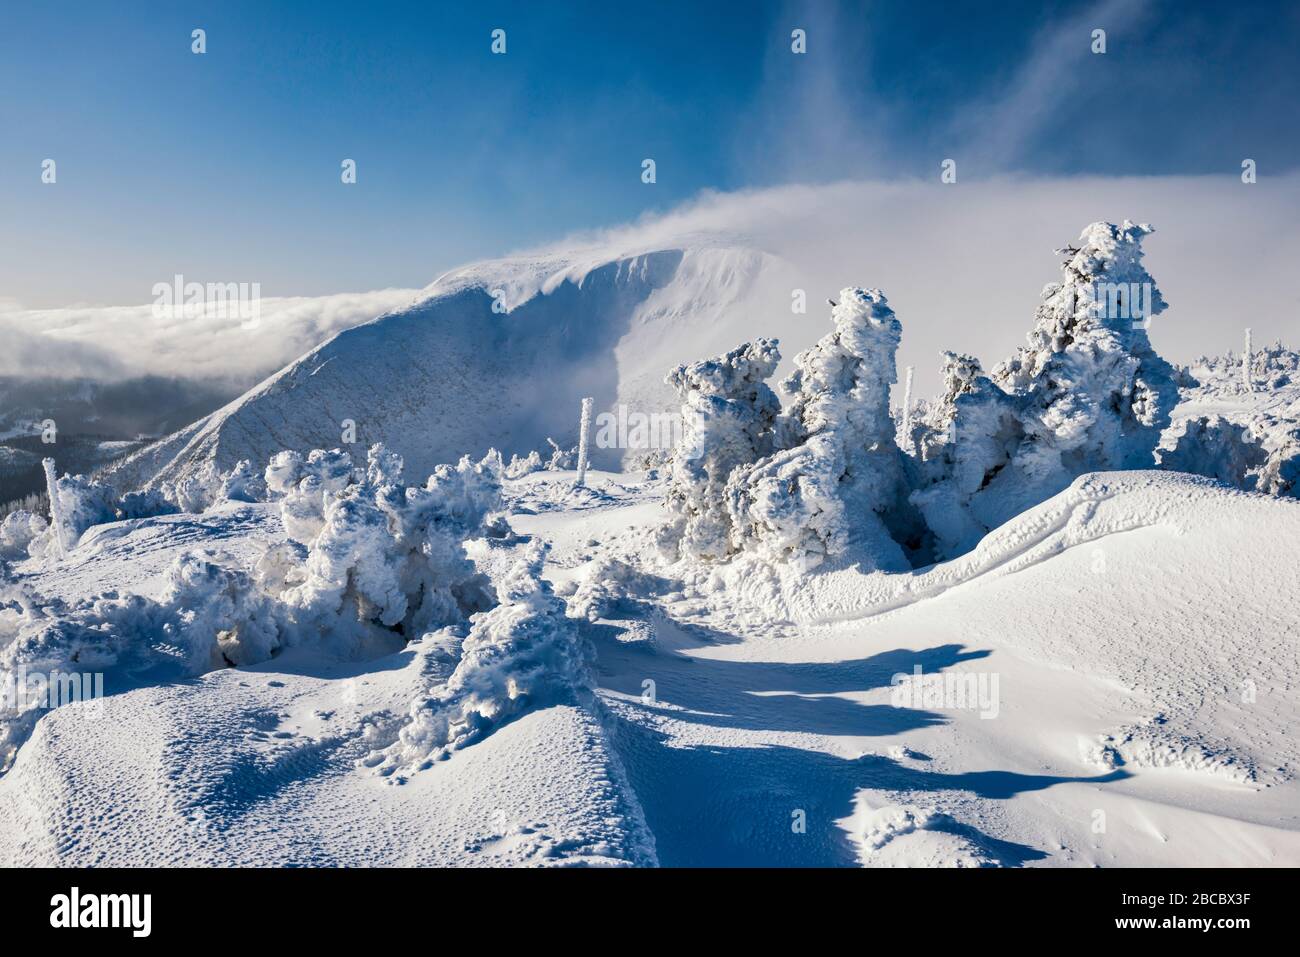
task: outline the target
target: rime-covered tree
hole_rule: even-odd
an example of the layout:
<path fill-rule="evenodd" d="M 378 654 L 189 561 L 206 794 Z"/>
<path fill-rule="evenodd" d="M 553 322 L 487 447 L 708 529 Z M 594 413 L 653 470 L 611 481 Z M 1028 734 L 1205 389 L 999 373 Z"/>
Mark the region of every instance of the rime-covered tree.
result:
<path fill-rule="evenodd" d="M 1146 326 L 1167 305 L 1142 262 L 1142 241 L 1153 229 L 1126 221 L 1121 225 L 1094 223 L 1082 232 L 1078 245 L 1063 249 L 1062 280 L 1045 287 L 1026 346 L 984 378 L 955 360 L 950 368 L 959 386 L 940 406 L 948 420 L 945 438 L 935 440 L 936 446 L 948 445 L 923 472 L 923 487 L 912 496 L 937 536 L 940 556 L 968 549 L 986 531 L 1066 487 L 1076 476 L 1092 470 L 1154 468 L 1156 448 L 1178 398 L 1175 370 L 1151 349 Z"/>
<path fill-rule="evenodd" d="M 683 436 L 672 457 L 666 499 L 671 521 L 659 531 L 658 542 L 670 558 L 722 559 L 732 552 L 730 519 L 723 491 L 734 468 L 752 463 L 772 452 L 773 430 L 781 405 L 766 381 L 774 372 L 780 358 L 777 340 L 757 339 L 719 357 L 680 366 L 667 375 L 666 382 L 677 390 L 682 403 Z"/>
<path fill-rule="evenodd" d="M 991 379 L 1007 392 L 1024 398 L 1021 415 L 1027 437 L 1016 457 L 1017 468 L 1029 478 L 1058 484 L 1088 470 L 1145 468 L 1154 466 L 1154 452 L 1178 398 L 1174 369 L 1152 350 L 1147 332 L 1148 321 L 1166 308 L 1162 295 L 1142 263 L 1142 241 L 1153 227 L 1126 221 L 1121 225 L 1094 222 L 1082 232 L 1078 246 L 1066 248 L 1061 281 L 1045 287 L 1027 346 L 994 370 Z"/>
<path fill-rule="evenodd" d="M 890 387 L 897 380 L 895 359 L 902 328 L 880 289 L 845 288 L 831 311 L 834 330 L 795 359 L 796 370 L 781 384 L 792 400 L 776 427 L 776 451 L 754 463 L 736 468 L 726 489 L 733 548 L 758 553 L 769 560 L 811 567 L 847 551 L 853 541 L 860 540 L 874 560 L 887 567 L 905 567 L 906 563 L 884 524 L 883 515 L 897 509 L 907 494 L 903 460 L 895 440 L 896 427 L 889 408 Z"/>

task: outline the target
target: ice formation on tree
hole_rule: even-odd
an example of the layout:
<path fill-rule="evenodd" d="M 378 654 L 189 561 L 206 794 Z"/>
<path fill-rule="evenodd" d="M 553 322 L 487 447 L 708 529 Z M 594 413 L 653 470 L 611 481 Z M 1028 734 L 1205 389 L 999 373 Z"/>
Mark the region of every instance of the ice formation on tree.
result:
<path fill-rule="evenodd" d="M 269 549 L 252 572 L 233 558 L 209 550 L 181 554 L 167 570 L 158 599 L 112 593 L 74 604 L 40 598 L 14 585 L 0 585 L 0 681 L 19 671 L 84 673 L 122 664 L 171 667 L 187 674 L 262 661 L 290 645 L 311 645 L 331 655 L 354 657 L 397 650 L 407 638 L 463 621 L 493 604 L 491 585 L 466 556 L 465 539 L 496 532 L 486 517 L 499 504 L 499 455 L 437 468 L 422 488 L 402 485 L 401 458 L 375 445 L 361 470 L 341 451 L 278 454 L 267 469 L 267 484 L 278 497 L 289 543 Z M 103 486 L 68 477 L 58 480 L 61 500 L 78 525 L 111 515 L 116 504 Z M 0 763 L 28 735 L 40 708 L 26 704 L 0 710 Z M 6 538 L 18 541 L 35 522 L 20 515 L 2 525 Z M 532 601 L 519 574 L 503 587 L 520 606 Z M 478 657 L 485 663 L 493 656 L 484 641 Z M 492 629 L 505 628 L 511 616 L 500 615 Z M 535 674 L 529 678 L 540 688 L 545 680 Z"/>
<path fill-rule="evenodd" d="M 895 440 L 896 427 L 889 406 L 890 386 L 897 380 L 895 358 L 902 328 L 880 289 L 845 288 L 832 311 L 833 331 L 795 359 L 796 369 L 781 385 L 793 400 L 775 424 L 775 452 L 752 463 L 739 463 L 730 474 L 725 491 L 733 549 L 754 553 L 772 562 L 790 562 L 801 568 L 815 567 L 828 557 L 845 554 L 854 538 L 865 545 L 864 552 L 885 567 L 906 567 L 906 560 L 886 527 L 884 515 L 896 512 L 908 493 L 903 458 Z"/>
<path fill-rule="evenodd" d="M 724 496 L 726 484 L 733 470 L 769 455 L 773 447 L 773 430 L 781 405 L 766 381 L 773 373 L 780 359 L 777 340 L 759 338 L 716 358 L 676 367 L 664 380 L 676 389 L 682 403 L 682 440 L 675 449 L 670 466 L 666 502 L 671 521 L 658 534 L 659 547 L 672 558 L 721 559 L 732 553 L 731 520 Z"/>
<path fill-rule="evenodd" d="M 911 494 L 911 501 L 920 509 L 940 556 L 954 555 L 973 548 L 989 527 L 971 513 L 970 502 L 1010 462 L 1025 436 L 1016 401 L 986 377 L 975 357 L 946 352 L 943 369 L 944 392 L 913 429 L 914 447 L 918 452 L 917 475 L 920 488 Z"/>
<path fill-rule="evenodd" d="M 548 437 L 547 441 L 551 449 L 551 455 L 547 467 L 550 471 L 562 471 L 574 468 L 578 457 L 578 447 L 574 446 L 567 450 L 560 447 L 552 438 Z"/>
<path fill-rule="evenodd" d="M 165 499 L 175 504 L 179 511 L 187 513 L 202 513 L 212 502 L 212 495 L 209 481 L 198 477 L 191 476 L 174 483 L 164 483 L 160 488 Z"/>
<path fill-rule="evenodd" d="M 538 451 L 534 450 L 525 457 L 521 458 L 516 454 L 512 456 L 510 461 L 505 467 L 503 473 L 505 478 L 514 480 L 542 470 L 545 466 Z"/>
<path fill-rule="evenodd" d="M 409 719 L 386 754 L 373 756 L 386 773 L 401 768 L 419 768 L 477 741 L 509 719 L 530 708 L 573 697 L 575 690 L 589 685 L 589 648 L 566 617 L 564 601 L 554 596 L 548 583 L 541 576 L 547 546 L 534 540 L 497 586 L 497 606 L 476 616 L 460 648 L 460 659 L 449 678 L 411 706 Z"/>
<path fill-rule="evenodd" d="M 1129 469 L 1151 467 L 1159 438 L 1178 399 L 1173 368 L 1151 350 L 1146 323 L 1167 308 L 1160 291 L 1142 264 L 1142 239 L 1153 231 L 1150 226 L 1126 221 L 1121 226 L 1095 222 L 1082 232 L 1079 246 L 1067 248 L 1061 281 L 1045 288 L 1027 347 L 995 369 L 991 378 L 1007 392 L 1025 398 L 1021 414 L 1027 436 L 1014 464 L 1032 478 L 1071 477 L 1084 471 L 1102 468 Z"/>
<path fill-rule="evenodd" d="M 950 398 L 943 402 L 941 415 L 950 417 L 945 436 L 931 436 L 932 464 L 922 469 L 924 486 L 912 496 L 936 536 L 939 555 L 951 555 L 970 547 L 987 530 L 1066 487 L 1078 475 L 1094 470 L 1149 468 L 1155 465 L 1155 450 L 1179 397 L 1173 368 L 1151 350 L 1146 323 L 1167 308 L 1158 288 L 1143 266 L 1141 241 L 1153 229 L 1126 221 L 1121 225 L 1094 223 L 1082 232 L 1078 246 L 1066 248 L 1061 281 L 1045 287 L 1026 346 L 986 377 L 950 358 Z"/>
<path fill-rule="evenodd" d="M 167 500 L 160 489 L 147 489 L 140 491 L 127 493 L 120 498 L 115 511 L 116 518 L 120 520 L 145 518 L 176 513 L 180 510 L 178 506 Z"/>
<path fill-rule="evenodd" d="M 499 454 L 476 464 L 464 457 L 457 466 L 439 465 L 423 488 L 402 485 L 402 458 L 377 444 L 369 450 L 366 469 L 354 469 L 347 452 L 315 450 L 305 458 L 293 451 L 276 455 L 265 470 L 268 489 L 279 496 L 283 523 L 291 545 L 269 550 L 258 569 L 264 582 L 287 605 L 298 628 L 328 636 L 336 652 L 363 657 L 399 648 L 405 639 L 456 622 L 490 605 L 488 583 L 465 553 L 464 540 L 485 534 L 485 518 L 499 506 Z"/>
<path fill-rule="evenodd" d="M 75 548 L 84 533 L 91 527 L 117 520 L 118 497 L 111 487 L 93 481 L 81 475 L 57 477 L 54 487 L 58 502 L 54 513 L 60 516 L 62 529 L 51 523 L 43 533 L 31 542 L 29 550 L 33 556 L 57 555 Z M 62 535 L 62 549 L 53 537 L 58 534 Z"/>

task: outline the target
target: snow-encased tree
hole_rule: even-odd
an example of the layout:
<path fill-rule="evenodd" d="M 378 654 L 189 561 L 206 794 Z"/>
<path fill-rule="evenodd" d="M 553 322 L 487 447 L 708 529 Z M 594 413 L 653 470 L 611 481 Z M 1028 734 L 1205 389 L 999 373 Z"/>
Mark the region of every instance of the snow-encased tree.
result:
<path fill-rule="evenodd" d="M 1024 437 L 1017 400 L 1003 391 L 984 374 L 976 358 L 947 351 L 943 367 L 944 392 L 930 408 L 915 431 L 914 444 L 920 458 L 917 471 L 921 487 L 911 495 L 934 538 L 935 550 L 940 557 L 957 554 L 973 547 L 989 528 L 970 511 L 971 500 L 1010 462 Z"/>
<path fill-rule="evenodd" d="M 164 617 L 163 633 L 184 649 L 189 670 L 197 674 L 223 667 L 257 663 L 269 659 L 284 644 L 286 620 L 283 610 L 272 597 L 262 593 L 251 574 L 240 567 L 236 559 L 215 550 L 195 550 L 179 556 L 168 569 L 158 601 Z"/>
<path fill-rule="evenodd" d="M 1026 348 L 994 370 L 991 378 L 1007 392 L 1025 398 L 1021 416 L 1027 436 L 1016 457 L 1016 467 L 1031 478 L 1064 484 L 1083 471 L 1108 468 L 1132 469 L 1153 467 L 1156 446 L 1178 400 L 1174 368 L 1151 349 L 1146 324 L 1167 307 L 1162 295 L 1142 263 L 1142 239 L 1153 231 L 1152 226 L 1125 221 L 1122 225 L 1095 223 L 1083 230 L 1077 247 L 1067 247 L 1061 282 L 1046 286 Z"/>
<path fill-rule="evenodd" d="M 1252 435 L 1247 427 L 1227 420 L 1216 414 L 1185 419 L 1169 430 L 1164 441 L 1169 447 L 1158 450 L 1161 468 L 1206 476 L 1237 487 L 1250 488 L 1255 485 L 1254 471 L 1265 465 L 1268 457 L 1260 442 Z"/>
<path fill-rule="evenodd" d="M 725 487 L 733 550 L 750 552 L 770 561 L 811 569 L 829 557 L 843 555 L 854 540 L 882 567 L 907 567 L 903 554 L 886 527 L 883 517 L 900 509 L 907 492 L 903 458 L 895 440 L 896 426 L 889 408 L 890 387 L 897 380 L 895 359 L 902 328 L 880 289 L 845 288 L 832 311 L 833 331 L 795 359 L 795 370 L 782 384 L 782 389 L 793 398 L 775 426 L 775 452 L 751 464 L 737 463 Z"/>
<path fill-rule="evenodd" d="M 773 430 L 781 404 L 767 382 L 780 360 L 777 340 L 757 339 L 716 358 L 683 365 L 673 370 L 664 380 L 675 388 L 682 403 L 682 440 L 674 450 L 670 467 L 666 500 L 671 520 L 658 532 L 658 543 L 669 558 L 722 559 L 732 552 L 731 521 L 725 498 L 725 486 L 733 470 L 772 453 Z"/>
<path fill-rule="evenodd" d="M 1151 349 L 1146 324 L 1167 307 L 1160 292 L 1142 263 L 1142 241 L 1153 229 L 1126 221 L 1121 225 L 1094 223 L 1082 232 L 1078 246 L 1066 248 L 1061 281 L 1045 287 L 1026 346 L 986 377 L 956 369 L 957 378 L 971 383 L 941 406 L 951 415 L 943 456 L 950 470 L 923 468 L 924 484 L 913 496 L 935 534 L 940 557 L 970 548 L 982 533 L 1065 488 L 1076 476 L 1092 470 L 1154 468 L 1156 448 L 1178 398 L 1175 370 Z"/>
<path fill-rule="evenodd" d="M 465 553 L 464 540 L 486 534 L 485 518 L 499 506 L 499 455 L 474 464 L 465 456 L 457 466 L 439 465 L 423 488 L 403 485 L 401 457 L 376 444 L 369 451 L 365 470 L 354 469 L 347 453 L 314 451 L 305 459 L 293 452 L 275 456 L 265 472 L 268 489 L 280 496 L 283 524 L 293 545 L 269 549 L 258 570 L 263 584 L 291 609 L 291 616 L 308 641 L 314 635 L 327 637 L 334 652 L 354 656 L 369 656 L 400 648 L 406 639 L 458 621 L 491 605 L 490 586 Z"/>
<path fill-rule="evenodd" d="M 323 527 L 326 503 L 356 480 L 356 472 L 349 454 L 338 449 L 312 451 L 305 457 L 297 451 L 280 452 L 271 458 L 264 473 L 265 483 L 271 496 L 280 501 L 282 519 L 286 533 L 291 540 L 305 544 L 313 539 Z"/>
<path fill-rule="evenodd" d="M 117 504 L 115 515 L 120 520 L 145 518 L 178 513 L 179 507 L 168 500 L 160 489 L 145 489 L 123 495 Z"/>
<path fill-rule="evenodd" d="M 534 540 L 497 586 L 497 606 L 474 617 L 468 634 L 461 643 L 459 661 L 448 679 L 414 702 L 395 745 L 371 758 L 386 774 L 399 769 L 415 770 L 477 741 L 509 719 L 528 709 L 572 698 L 576 690 L 589 685 L 590 650 L 565 612 L 565 603 L 554 595 L 542 575 L 547 546 Z M 454 642 L 454 635 L 445 632 L 440 638 L 443 643 Z"/>

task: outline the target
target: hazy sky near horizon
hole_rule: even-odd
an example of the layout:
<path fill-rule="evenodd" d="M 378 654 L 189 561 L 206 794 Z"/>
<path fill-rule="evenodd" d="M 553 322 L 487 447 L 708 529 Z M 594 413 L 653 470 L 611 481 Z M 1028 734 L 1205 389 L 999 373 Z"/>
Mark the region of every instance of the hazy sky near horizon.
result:
<path fill-rule="evenodd" d="M 303 296 L 423 285 L 451 266 L 670 209 L 702 192 L 835 180 L 937 181 L 942 159 L 955 158 L 963 191 L 1008 172 L 1065 180 L 1080 176 L 1239 175 L 1242 158 L 1256 159 L 1261 183 L 1298 165 L 1300 7 L 1292 3 L 1210 4 L 1132 0 L 1048 3 L 799 3 L 513 4 L 188 2 L 6 4 L 0 16 L 0 299 L 30 307 L 146 304 L 154 284 L 179 273 L 194 281 L 259 281 L 265 296 Z M 807 54 L 790 53 L 790 30 L 807 30 Z M 491 30 L 506 29 L 507 54 L 491 54 Z M 342 160 L 357 161 L 357 184 L 340 183 Z M 206 30 L 207 53 L 191 53 L 191 30 Z M 1107 30 L 1107 53 L 1089 50 L 1094 28 Z M 57 161 L 57 184 L 41 183 L 41 162 Z M 657 183 L 641 183 L 641 162 L 657 163 Z"/>

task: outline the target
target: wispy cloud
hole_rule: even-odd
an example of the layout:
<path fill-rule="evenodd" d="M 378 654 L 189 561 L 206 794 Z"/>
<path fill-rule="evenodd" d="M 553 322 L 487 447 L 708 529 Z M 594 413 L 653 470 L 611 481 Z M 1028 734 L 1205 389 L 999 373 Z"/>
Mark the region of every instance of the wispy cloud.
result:
<path fill-rule="evenodd" d="M 1088 102 L 1085 94 L 1092 86 L 1082 72 L 1086 65 L 1105 65 L 1091 49 L 1092 30 L 1105 29 L 1108 41 L 1119 41 L 1150 19 L 1151 9 L 1147 0 L 1103 0 L 1066 20 L 1045 25 L 1030 45 L 1030 52 L 1008 84 L 979 100 L 963 106 L 955 117 L 952 125 L 975 169 L 985 174 L 1023 167 L 1033 140 L 1061 119 L 1062 110 L 1079 110 L 1078 121 L 1098 114 L 1095 104 Z"/>

